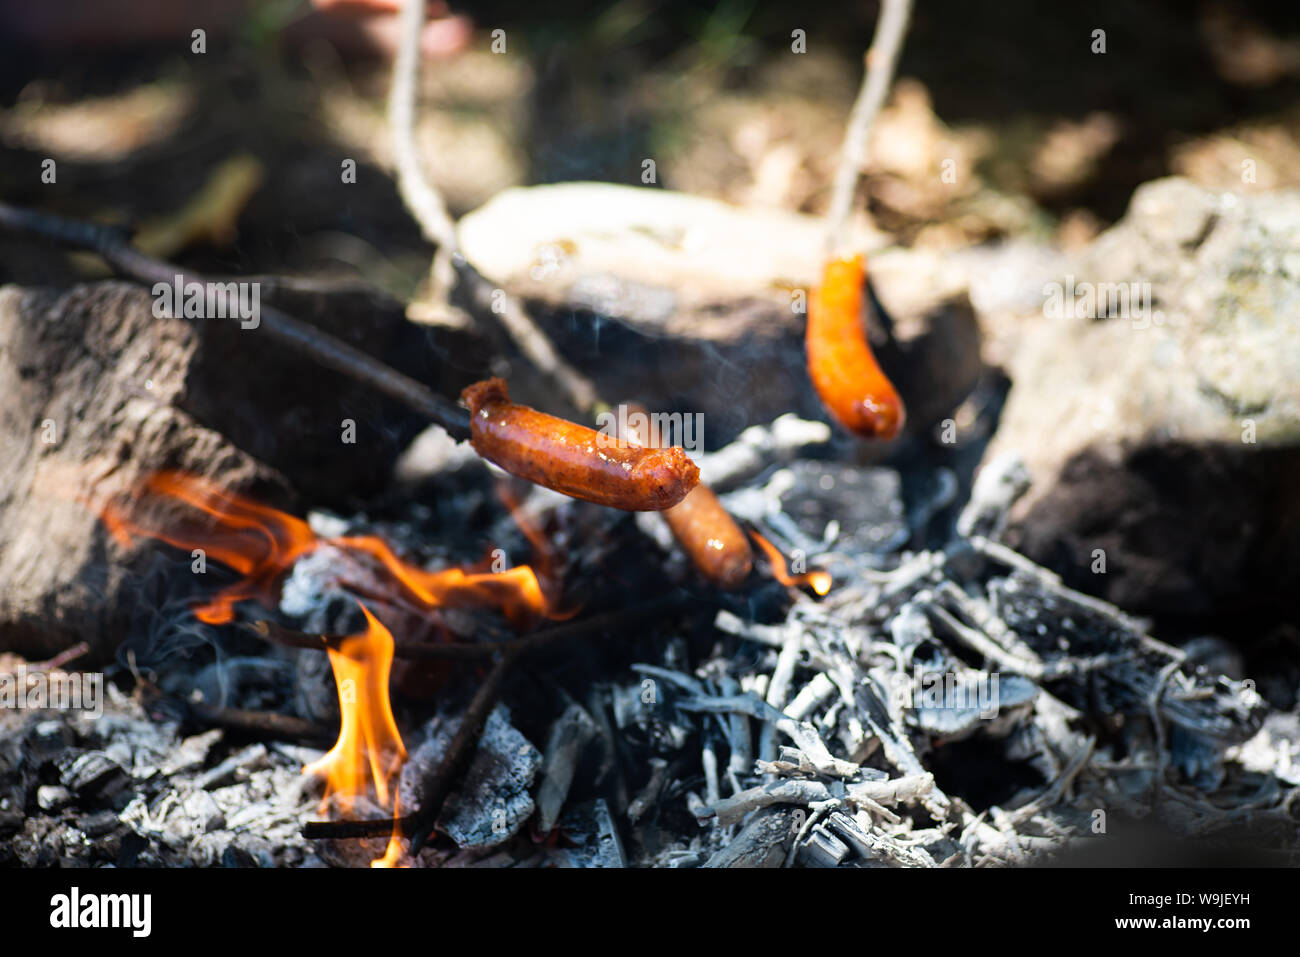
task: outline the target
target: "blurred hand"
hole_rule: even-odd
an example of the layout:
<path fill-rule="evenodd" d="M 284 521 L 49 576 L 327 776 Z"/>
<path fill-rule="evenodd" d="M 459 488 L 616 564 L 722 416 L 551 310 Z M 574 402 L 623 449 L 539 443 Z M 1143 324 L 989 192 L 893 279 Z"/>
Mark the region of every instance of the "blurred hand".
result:
<path fill-rule="evenodd" d="M 233 0 L 0 0 L 0 39 L 42 50 L 108 49 L 188 43 L 191 30 L 201 27 L 213 38 L 233 33 L 245 15 L 249 4 Z M 312 0 L 312 8 L 285 27 L 283 37 L 291 47 L 317 37 L 329 41 L 345 56 L 369 55 L 394 56 L 398 45 L 400 0 Z M 444 0 L 429 0 L 420 45 L 426 58 L 450 55 L 467 47 L 473 26 L 468 17 L 452 14 Z"/>
<path fill-rule="evenodd" d="M 399 14 L 403 0 L 311 0 L 319 12 L 323 35 L 344 52 L 368 52 L 394 57 L 399 44 Z M 427 21 L 421 35 L 421 49 L 425 57 L 440 57 L 458 52 L 467 46 L 472 33 L 472 24 L 468 17 L 452 14 L 445 0 L 430 0 L 426 4 Z"/>

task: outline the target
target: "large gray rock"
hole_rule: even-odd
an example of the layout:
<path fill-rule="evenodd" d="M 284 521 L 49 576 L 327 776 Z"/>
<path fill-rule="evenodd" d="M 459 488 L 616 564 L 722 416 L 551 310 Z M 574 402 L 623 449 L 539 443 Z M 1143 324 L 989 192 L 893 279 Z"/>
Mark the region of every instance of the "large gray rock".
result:
<path fill-rule="evenodd" d="M 143 598 L 129 583 L 128 569 L 100 523 L 99 512 L 109 500 L 130 491 L 146 474 L 161 468 L 184 469 L 229 490 L 257 490 L 268 502 L 283 503 L 287 498 L 283 479 L 179 407 L 198 334 L 186 320 L 153 318 L 147 292 L 122 283 L 102 283 L 61 292 L 0 288 L 0 436 L 5 452 L 0 462 L 0 649 L 45 659 L 79 639 L 89 642 L 95 659 L 108 657 Z"/>
<path fill-rule="evenodd" d="M 127 492 L 154 470 L 179 469 L 282 508 L 309 502 L 336 502 L 384 487 L 403 443 L 424 424 L 414 413 L 268 340 L 261 328 L 242 329 L 236 321 L 157 318 L 149 290 L 122 282 L 102 282 L 61 291 L 4 286 L 0 293 L 0 522 L 0 649 L 45 658 L 77 640 L 86 640 L 101 659 L 123 638 L 126 621 L 136 612 L 151 613 L 138 587 L 131 588 L 122 563 L 155 548 L 147 544 L 124 556 L 107 538 L 97 515 L 108 500 Z M 454 331 L 426 330 L 405 321 L 400 306 L 363 288 L 268 282 L 263 291 L 288 311 L 453 392 L 487 367 L 476 339 Z M 355 422 L 355 442 L 343 442 L 344 419 Z"/>
<path fill-rule="evenodd" d="M 1015 347 L 1003 358 L 1014 385 L 985 462 L 1006 451 L 1021 454 L 1034 483 L 1012 512 L 1008 541 L 1065 573 L 1079 586 L 1132 610 L 1163 614 L 1264 613 L 1295 607 L 1294 570 L 1300 551 L 1300 489 L 1293 480 L 1300 462 L 1300 193 L 1242 194 L 1208 192 L 1184 180 L 1168 178 L 1139 188 L 1124 219 L 1094 242 L 1073 265 L 1071 274 L 1049 276 L 1041 314 L 1021 320 Z M 1100 570 L 1097 549 L 1104 551 L 1105 571 Z"/>

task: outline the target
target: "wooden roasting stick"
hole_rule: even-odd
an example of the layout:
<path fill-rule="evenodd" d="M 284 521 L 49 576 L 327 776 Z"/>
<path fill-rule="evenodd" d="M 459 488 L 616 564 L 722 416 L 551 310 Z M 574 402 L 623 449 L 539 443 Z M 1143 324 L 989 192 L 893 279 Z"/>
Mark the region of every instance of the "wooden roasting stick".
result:
<path fill-rule="evenodd" d="M 574 497 L 627 510 L 658 510 L 676 504 L 698 483 L 698 468 L 678 449 L 679 455 L 624 457 L 616 468 L 596 445 L 601 436 L 593 430 L 510 403 L 504 384 L 496 379 L 466 389 L 466 397 L 476 396 L 476 425 L 471 429 L 470 413 L 372 356 L 274 307 L 262 306 L 258 330 L 298 352 L 412 408 L 440 426 L 459 441 L 470 440 L 479 453 L 510 472 Z M 0 228 L 55 241 L 63 246 L 96 252 L 120 274 L 146 284 L 208 283 L 207 277 L 144 254 L 133 247 L 124 231 L 0 203 Z"/>
<path fill-rule="evenodd" d="M 862 328 L 862 289 L 867 276 L 862 255 L 844 255 L 845 232 L 858 178 L 865 161 L 870 131 L 888 93 L 909 21 L 911 0 L 883 0 L 872 44 L 866 55 L 864 82 L 851 112 L 827 214 L 826 261 L 821 282 L 810 297 L 805 341 L 809 375 L 825 407 L 840 424 L 861 437 L 888 440 L 897 437 L 905 421 L 904 406 L 898 394 L 875 360 Z"/>
<path fill-rule="evenodd" d="M 394 61 L 388 111 L 394 170 L 400 195 L 427 240 L 437 245 L 439 258 L 433 270 L 437 274 L 439 261 L 450 261 L 462 289 L 466 292 L 476 316 L 499 324 L 528 361 L 584 415 L 592 413 L 600 402 L 594 384 L 560 355 L 544 332 L 535 324 L 517 299 L 478 272 L 461 251 L 455 224 L 436 185 L 426 177 L 415 133 L 416 105 L 421 57 L 420 40 L 425 19 L 425 0 L 402 0 L 399 23 L 400 35 L 398 54 Z"/>
<path fill-rule="evenodd" d="M 468 413 L 420 383 L 366 353 L 274 307 L 261 306 L 258 330 L 320 363 L 411 407 L 461 440 L 469 439 Z M 87 223 L 0 203 L 0 228 L 51 240 L 63 246 L 96 252 L 119 274 L 150 286 L 160 282 L 168 285 L 210 282 L 209 278 L 147 255 L 133 247 L 125 230 Z"/>

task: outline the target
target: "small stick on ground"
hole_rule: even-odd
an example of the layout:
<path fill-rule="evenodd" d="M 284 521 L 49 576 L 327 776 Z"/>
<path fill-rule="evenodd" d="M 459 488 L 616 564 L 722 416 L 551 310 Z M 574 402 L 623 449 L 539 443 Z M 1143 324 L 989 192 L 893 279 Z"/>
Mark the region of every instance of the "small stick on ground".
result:
<path fill-rule="evenodd" d="M 833 182 L 832 195 L 827 213 L 826 254 L 833 255 L 841 247 L 858 176 L 864 164 L 870 131 L 889 91 L 910 18 L 911 0 L 883 0 L 872 43 L 865 57 L 866 70 L 863 83 L 851 112 L 846 131 L 845 139 Z"/>
<path fill-rule="evenodd" d="M 190 704 L 188 710 L 193 719 L 200 724 L 286 740 L 319 743 L 327 743 L 335 737 L 337 732 L 321 724 L 293 716 L 272 712 L 220 707 L 203 704 Z"/>
<path fill-rule="evenodd" d="M 86 642 L 80 641 L 45 661 L 31 664 L 26 668 L 29 672 L 58 670 L 69 663 L 90 653 L 90 647 Z"/>

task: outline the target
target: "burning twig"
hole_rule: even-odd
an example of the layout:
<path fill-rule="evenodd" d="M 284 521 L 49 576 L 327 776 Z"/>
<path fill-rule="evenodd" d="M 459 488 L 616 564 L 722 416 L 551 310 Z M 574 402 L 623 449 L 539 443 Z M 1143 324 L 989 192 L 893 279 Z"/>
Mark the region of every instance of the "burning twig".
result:
<path fill-rule="evenodd" d="M 455 782 L 468 765 L 484 725 L 495 704 L 511 668 L 524 652 L 524 648 L 518 646 L 504 652 L 475 694 L 466 711 L 447 751 L 433 776 L 426 781 L 420 809 L 402 829 L 403 833 L 411 835 L 410 854 L 417 855 L 432 831 Z"/>
<path fill-rule="evenodd" d="M 190 703 L 187 708 L 189 715 L 200 724 L 287 740 L 326 743 L 333 741 L 336 736 L 335 732 L 317 723 L 294 716 L 273 712 L 213 706 L 199 703 Z"/>
<path fill-rule="evenodd" d="M 889 90 L 910 17 L 911 0 L 882 0 L 881 10 L 872 44 L 865 57 L 866 72 L 862 86 L 852 109 L 840 158 L 833 183 L 832 196 L 828 209 L 826 251 L 828 255 L 833 254 L 841 244 L 859 173 L 865 160 L 865 154 L 871 128 Z"/>
<path fill-rule="evenodd" d="M 591 413 L 599 402 L 593 383 L 559 356 L 547 336 L 537 327 L 516 299 L 498 288 L 479 273 L 461 254 L 456 228 L 440 193 L 424 176 L 414 133 L 416 91 L 420 61 L 420 37 L 425 18 L 425 0 L 407 0 L 402 4 L 400 45 L 394 66 L 388 114 L 399 191 L 407 207 L 420 226 L 426 238 L 440 247 L 440 254 L 451 258 L 475 314 L 497 320 L 531 364 L 557 384 L 571 403 L 584 414 Z"/>
<path fill-rule="evenodd" d="M 581 620 L 544 629 L 512 639 L 491 642 L 431 644 L 399 641 L 395 646 L 394 658 L 410 660 L 479 660 L 491 657 L 500 652 L 514 650 L 531 650 L 570 639 L 593 637 L 626 625 L 630 621 L 647 621 L 697 601 L 684 594 L 675 594 Z M 246 626 L 261 638 L 286 647 L 320 650 L 335 649 L 346 636 L 340 635 L 307 633 L 266 621 L 259 621 Z"/>
<path fill-rule="evenodd" d="M 366 353 L 275 308 L 263 305 L 260 311 L 260 328 L 273 338 L 308 357 L 402 403 L 440 425 L 457 440 L 469 439 L 469 418 L 467 412 L 420 383 Z M 144 254 L 132 246 L 125 231 L 117 228 L 96 225 L 0 203 L 0 227 L 19 233 L 49 239 L 62 246 L 93 251 L 102 257 L 116 272 L 145 284 L 208 284 L 209 278 Z"/>

